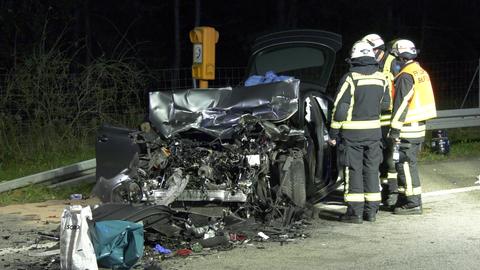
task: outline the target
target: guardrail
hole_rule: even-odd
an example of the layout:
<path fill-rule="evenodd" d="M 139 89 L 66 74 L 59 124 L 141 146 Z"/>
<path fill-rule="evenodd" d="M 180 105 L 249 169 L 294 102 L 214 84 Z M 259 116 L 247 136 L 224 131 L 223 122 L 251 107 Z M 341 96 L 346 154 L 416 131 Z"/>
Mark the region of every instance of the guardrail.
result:
<path fill-rule="evenodd" d="M 426 125 L 427 130 L 442 129 L 456 128 L 471 127 L 480 126 L 480 108 L 475 108 L 471 109 L 445 110 L 437 111 L 437 118 L 427 121 Z"/>
<path fill-rule="evenodd" d="M 93 182 L 95 179 L 96 159 L 92 159 L 86 161 L 32 175 L 0 183 L 0 193 L 10 190 L 34 184 L 48 182 L 53 183 L 50 187 L 55 187 L 70 184 L 75 184 L 88 181 Z M 437 118 L 427 121 L 427 130 L 471 127 L 480 126 L 480 108 L 475 108 L 473 109 L 443 110 L 437 112 Z"/>
<path fill-rule="evenodd" d="M 23 177 L 13 180 L 7 181 L 0 183 L 0 193 L 34 184 L 49 182 L 54 183 L 62 183 L 73 180 L 78 179 L 82 179 L 82 181 L 94 178 L 96 166 L 96 159 L 93 159 L 85 161 L 47 171 Z"/>

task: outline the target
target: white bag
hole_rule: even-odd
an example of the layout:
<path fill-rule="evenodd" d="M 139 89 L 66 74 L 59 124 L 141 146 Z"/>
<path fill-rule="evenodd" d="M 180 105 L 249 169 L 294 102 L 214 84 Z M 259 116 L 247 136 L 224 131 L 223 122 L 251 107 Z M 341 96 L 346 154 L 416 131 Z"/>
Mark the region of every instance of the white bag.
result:
<path fill-rule="evenodd" d="M 60 232 L 60 264 L 62 270 L 98 270 L 95 252 L 89 236 L 87 219 L 92 220 L 92 213 L 89 206 L 83 208 L 79 205 L 74 205 L 72 206 L 67 206 L 62 213 Z"/>

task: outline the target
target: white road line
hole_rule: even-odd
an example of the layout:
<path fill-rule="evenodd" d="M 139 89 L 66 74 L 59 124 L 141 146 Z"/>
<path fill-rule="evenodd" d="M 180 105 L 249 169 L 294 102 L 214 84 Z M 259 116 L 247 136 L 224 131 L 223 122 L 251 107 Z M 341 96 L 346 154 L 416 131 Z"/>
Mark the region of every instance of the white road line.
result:
<path fill-rule="evenodd" d="M 424 202 L 430 202 L 433 198 L 442 196 L 447 195 L 455 194 L 459 193 L 463 193 L 480 190 L 480 185 L 475 185 L 477 186 L 472 186 L 460 188 L 443 190 L 434 191 L 422 193 L 422 198 Z M 316 203 L 315 208 L 321 209 L 334 210 L 341 210 L 345 208 L 346 207 L 345 205 L 337 204 L 333 204 L 323 203 L 321 202 L 317 204 Z"/>
<path fill-rule="evenodd" d="M 452 189 L 442 190 L 427 192 L 422 194 L 422 198 L 434 197 L 451 194 L 468 192 L 478 190 L 480 190 L 480 186 L 469 186 L 471 187 L 467 187 Z"/>
<path fill-rule="evenodd" d="M 48 242 L 50 243 L 38 244 L 34 244 L 30 246 L 23 247 L 17 248 L 8 248 L 0 249 L 0 256 L 3 255 L 15 253 L 30 250 L 35 248 L 37 249 L 50 248 L 56 245 L 58 243 L 56 242 Z"/>

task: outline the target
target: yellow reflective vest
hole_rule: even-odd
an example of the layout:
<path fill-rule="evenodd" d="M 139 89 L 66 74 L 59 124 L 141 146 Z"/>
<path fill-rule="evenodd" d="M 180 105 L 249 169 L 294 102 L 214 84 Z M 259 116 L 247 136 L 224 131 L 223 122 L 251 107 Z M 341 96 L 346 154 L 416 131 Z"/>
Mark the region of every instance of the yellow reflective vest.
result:
<path fill-rule="evenodd" d="M 397 77 L 401 74 L 404 73 L 410 74 L 414 79 L 414 90 L 413 95 L 409 102 L 407 114 L 404 123 L 409 123 L 423 121 L 437 117 L 435 101 L 432 87 L 429 75 L 417 62 L 413 62 L 400 71 Z"/>
<path fill-rule="evenodd" d="M 386 77 L 389 82 L 390 93 L 391 101 L 389 110 L 391 111 L 393 106 L 394 94 L 394 76 L 391 70 L 391 66 L 393 61 L 395 58 L 392 54 L 388 54 L 384 64 L 382 72 Z M 386 126 L 390 125 L 391 121 L 391 113 L 382 113 L 381 118 L 381 126 Z"/>

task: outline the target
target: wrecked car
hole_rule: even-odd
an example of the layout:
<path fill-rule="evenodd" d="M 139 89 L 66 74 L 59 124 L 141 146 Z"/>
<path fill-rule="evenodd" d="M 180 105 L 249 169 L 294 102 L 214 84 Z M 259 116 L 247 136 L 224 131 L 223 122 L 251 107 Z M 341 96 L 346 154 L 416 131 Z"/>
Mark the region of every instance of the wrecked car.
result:
<path fill-rule="evenodd" d="M 211 202 L 228 203 L 243 215 L 247 216 L 259 210 L 265 212 L 272 211 L 272 205 L 292 205 L 303 208 L 308 202 L 316 202 L 338 187 L 334 152 L 328 145 L 328 117 L 333 103 L 326 93 L 327 84 L 335 61 L 335 56 L 341 45 L 341 37 L 333 33 L 315 30 L 296 30 L 274 33 L 259 38 L 255 41 L 247 70 L 247 75 L 264 74 L 268 71 L 292 77 L 282 81 L 251 86 L 161 91 L 149 93 L 149 121 L 136 130 L 107 126 L 100 127 L 96 144 L 97 180 L 93 193 L 105 203 L 144 203 L 158 205 L 169 205 L 175 202 Z"/>

